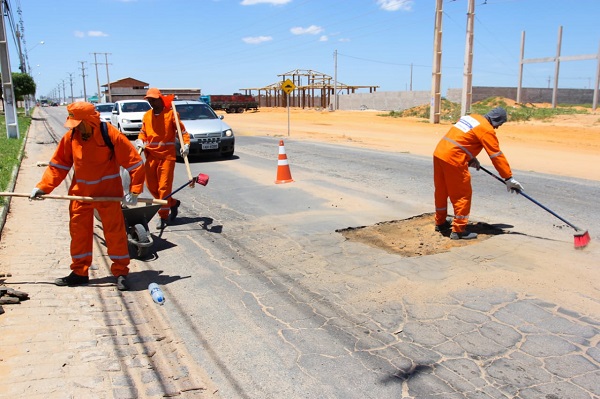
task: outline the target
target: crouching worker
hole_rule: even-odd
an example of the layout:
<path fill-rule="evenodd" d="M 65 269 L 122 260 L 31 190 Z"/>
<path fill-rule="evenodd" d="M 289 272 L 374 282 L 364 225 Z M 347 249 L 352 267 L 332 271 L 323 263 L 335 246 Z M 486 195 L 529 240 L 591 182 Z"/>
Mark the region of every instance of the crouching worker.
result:
<path fill-rule="evenodd" d="M 453 230 L 450 234 L 450 239 L 473 239 L 478 237 L 476 233 L 466 231 L 470 212 L 472 195 L 471 176 L 468 170 L 469 166 L 479 170 L 480 164 L 476 157 L 481 151 L 485 149 L 495 168 L 504 179 L 508 191 L 524 190 L 520 183 L 513 178 L 511 169 L 507 160 L 500 149 L 495 130 L 507 121 L 507 114 L 505 109 L 498 107 L 493 109 L 484 115 L 473 114 L 461 117 L 438 143 L 433 155 L 435 214 L 436 231 Z M 448 212 L 448 197 L 453 206 L 454 214 L 452 225 L 446 220 Z"/>
<path fill-rule="evenodd" d="M 72 259 L 70 267 L 72 271 L 68 276 L 56 279 L 55 284 L 61 286 L 75 286 L 87 284 L 89 280 L 88 271 L 92 263 L 93 241 L 94 208 L 98 211 L 102 223 L 107 250 L 111 262 L 111 272 L 116 278 L 117 288 L 122 291 L 129 289 L 126 277 L 129 272 L 128 266 L 130 262 L 127 237 L 121 204 L 132 205 L 137 204 L 137 195 L 143 191 L 144 173 L 143 161 L 132 144 L 115 128 L 109 124 L 101 124 L 100 117 L 93 104 L 85 102 L 78 102 L 67 105 L 68 117 L 64 126 L 70 129 L 62 138 L 41 180 L 32 191 L 30 199 L 41 199 L 39 196 L 51 193 L 65 178 L 72 167 L 74 171 L 68 194 L 75 196 L 104 197 L 123 197 L 122 202 L 112 201 L 87 202 L 72 200 L 69 206 L 70 220 L 69 225 L 71 240 L 70 250 Z M 124 195 L 120 174 L 120 166 L 128 171 L 131 178 L 129 192 Z"/>

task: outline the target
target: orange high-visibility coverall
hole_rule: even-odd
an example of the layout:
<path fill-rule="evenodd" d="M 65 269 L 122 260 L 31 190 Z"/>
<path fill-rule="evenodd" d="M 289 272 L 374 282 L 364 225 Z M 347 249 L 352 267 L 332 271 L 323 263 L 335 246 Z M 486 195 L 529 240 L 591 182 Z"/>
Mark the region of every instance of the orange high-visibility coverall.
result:
<path fill-rule="evenodd" d="M 143 161 L 133 145 L 113 125 L 107 124 L 109 136 L 114 146 L 114 151 L 108 148 L 101 135 L 99 118 L 96 124 L 86 120 L 94 128 L 91 137 L 84 141 L 77 128 L 69 130 L 62 138 L 40 182 L 36 186 L 46 193 L 51 193 L 65 178 L 72 167 L 74 171 L 68 195 L 99 197 L 124 197 L 123 188 L 119 171 L 121 166 L 130 172 L 131 180 L 130 192 L 138 194 L 143 191 L 144 174 Z M 77 275 L 86 276 L 92 263 L 93 247 L 93 228 L 94 208 L 98 211 L 102 224 L 108 255 L 112 262 L 111 271 L 114 276 L 128 275 L 129 270 L 128 266 L 130 262 L 127 235 L 120 202 L 112 201 L 91 202 L 71 201 L 69 209 L 70 213 L 71 257 L 72 257 L 71 270 Z"/>
<path fill-rule="evenodd" d="M 467 166 L 484 148 L 498 172 L 505 179 L 513 177 L 509 164 L 499 147 L 499 143 L 493 127 L 483 115 L 471 114 L 460 119 L 439 142 L 433 154 L 434 177 L 435 219 L 436 225 L 441 225 L 446 221 L 447 213 L 447 203 L 449 197 L 454 209 L 454 219 L 452 225 L 452 230 L 459 233 L 465 232 L 470 212 L 472 195 L 471 176 Z"/>
<path fill-rule="evenodd" d="M 138 136 L 139 139 L 146 143 L 145 150 L 146 161 L 145 164 L 146 186 L 154 198 L 158 199 L 162 199 L 172 192 L 173 179 L 176 160 L 175 142 L 178 135 L 175 119 L 172 108 L 165 107 L 157 116 L 152 108 L 144 114 L 141 130 Z M 172 197 L 168 197 L 168 204 L 162 206 L 158 213 L 161 219 L 168 219 L 170 208 L 176 205 L 177 200 Z M 190 138 L 183 124 L 179 119 L 179 124 L 182 134 L 184 144 L 190 144 Z"/>

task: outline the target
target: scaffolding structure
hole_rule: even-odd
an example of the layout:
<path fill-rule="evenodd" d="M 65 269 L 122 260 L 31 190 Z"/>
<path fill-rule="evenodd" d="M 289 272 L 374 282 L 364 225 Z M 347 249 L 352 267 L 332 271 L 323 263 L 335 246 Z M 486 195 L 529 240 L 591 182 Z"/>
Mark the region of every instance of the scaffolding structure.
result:
<path fill-rule="evenodd" d="M 370 93 L 374 93 L 379 86 L 371 85 L 366 86 L 356 85 L 347 85 L 343 83 L 337 82 L 329 75 L 313 70 L 303 70 L 297 69 L 281 74 L 276 75 L 282 79 L 265 87 L 257 88 L 245 88 L 239 89 L 245 93 L 243 94 L 256 96 L 259 101 L 259 105 L 263 107 L 287 107 L 289 102 L 289 107 L 312 108 L 334 108 L 334 103 L 335 95 L 344 92 L 347 94 L 354 93 L 360 89 L 369 89 Z M 283 92 L 281 85 L 288 79 L 292 81 L 297 88 L 288 95 Z"/>

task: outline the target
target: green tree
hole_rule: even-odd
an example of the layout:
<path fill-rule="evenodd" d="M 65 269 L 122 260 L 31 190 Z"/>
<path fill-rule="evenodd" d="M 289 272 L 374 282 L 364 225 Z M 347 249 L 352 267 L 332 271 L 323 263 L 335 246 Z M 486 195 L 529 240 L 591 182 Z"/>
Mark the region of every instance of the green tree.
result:
<path fill-rule="evenodd" d="M 26 95 L 35 95 L 36 89 L 36 85 L 34 80 L 29 74 L 23 73 L 18 73 L 12 72 L 12 81 L 14 89 L 14 95 L 18 101 L 22 101 Z"/>

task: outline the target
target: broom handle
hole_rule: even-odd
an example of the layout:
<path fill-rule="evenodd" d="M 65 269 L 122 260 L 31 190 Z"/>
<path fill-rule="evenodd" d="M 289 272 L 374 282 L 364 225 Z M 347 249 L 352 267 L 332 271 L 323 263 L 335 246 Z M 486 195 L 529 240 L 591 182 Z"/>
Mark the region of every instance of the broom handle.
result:
<path fill-rule="evenodd" d="M 581 229 L 574 225 L 545 206 L 536 200 L 520 190 L 516 190 L 517 193 L 523 196 L 546 211 L 553 215 L 574 229 L 580 231 Z M 506 185 L 506 182 L 502 179 L 482 166 L 480 166 L 480 169 L 501 182 Z"/>
<path fill-rule="evenodd" d="M 173 114 L 175 119 L 177 132 L 179 138 L 180 146 L 182 149 L 184 145 L 182 133 L 181 131 L 179 118 L 178 113 L 177 113 L 175 104 L 172 104 Z M 189 185 L 193 188 L 195 183 L 195 179 L 192 176 L 187 155 L 183 157 L 187 172 L 189 180 Z"/>
<path fill-rule="evenodd" d="M 47 194 L 40 197 L 43 199 L 50 199 L 71 200 L 87 202 L 100 202 L 104 201 L 115 202 L 121 202 L 123 198 L 119 197 L 93 197 L 83 196 L 61 195 L 51 195 Z M 150 198 L 137 198 L 138 202 L 149 204 L 154 204 L 167 205 L 169 201 Z M 30 194 L 24 193 L 4 192 L 0 192 L 0 197 L 30 197 Z"/>

